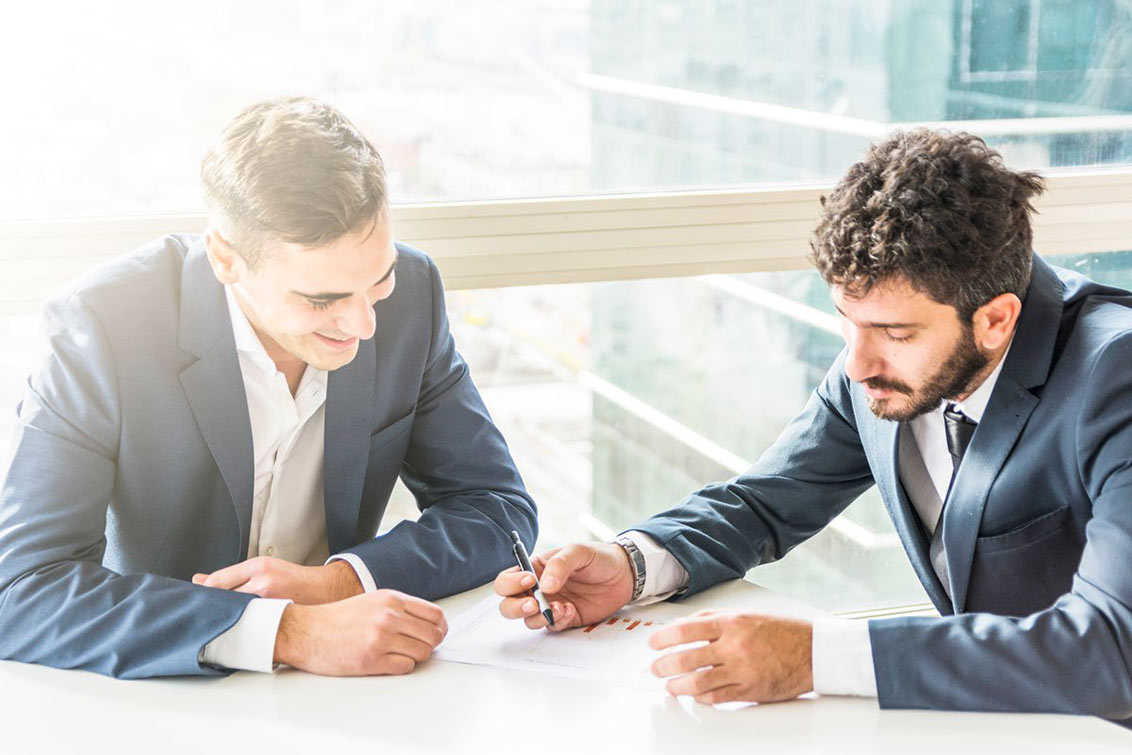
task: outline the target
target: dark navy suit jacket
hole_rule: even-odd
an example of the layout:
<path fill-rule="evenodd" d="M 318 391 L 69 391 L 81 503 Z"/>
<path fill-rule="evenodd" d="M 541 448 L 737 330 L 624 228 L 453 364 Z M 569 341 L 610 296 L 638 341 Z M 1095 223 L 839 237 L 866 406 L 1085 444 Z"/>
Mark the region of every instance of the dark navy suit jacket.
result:
<path fill-rule="evenodd" d="M 44 306 L 51 351 L 18 409 L 18 425 L 0 497 L 0 657 L 125 677 L 221 673 L 197 663 L 200 648 L 233 625 L 253 596 L 191 585 L 191 574 L 216 570 L 246 558 L 253 493 L 253 446 L 246 399 L 222 286 L 215 280 L 198 236 L 170 236 L 98 269 Z M 433 599 L 482 584 L 511 563 L 510 529 L 518 530 L 529 546 L 537 536 L 536 510 L 449 334 L 442 286 L 434 263 L 420 251 L 398 244 L 397 285 L 391 297 L 376 304 L 377 335 L 361 343 L 355 360 L 329 374 L 325 413 L 324 499 L 329 553 L 354 552 L 365 562 L 379 586 Z M 422 515 L 374 537 L 398 475 L 414 495 Z"/>
<path fill-rule="evenodd" d="M 1035 255 L 1032 279 L 1010 351 L 955 480 L 941 519 L 950 584 L 946 593 L 930 565 L 927 541 L 898 475 L 901 423 L 876 419 L 860 386 L 845 377 L 843 352 L 799 416 L 749 471 L 729 481 L 705 488 L 639 526 L 672 552 L 690 574 L 689 594 L 778 558 L 825 526 L 868 487 L 877 485 L 916 573 L 942 617 L 872 620 L 869 627 L 880 706 L 897 707 L 1090 713 L 1116 719 L 1132 717 L 1132 293 L 1099 285 L 1072 272 L 1055 270 Z"/>

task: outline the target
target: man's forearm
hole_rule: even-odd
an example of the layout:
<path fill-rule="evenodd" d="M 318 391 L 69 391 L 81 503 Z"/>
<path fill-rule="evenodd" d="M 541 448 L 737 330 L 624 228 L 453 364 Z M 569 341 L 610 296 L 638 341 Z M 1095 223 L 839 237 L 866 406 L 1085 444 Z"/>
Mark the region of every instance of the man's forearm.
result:
<path fill-rule="evenodd" d="M 326 570 L 326 588 L 327 602 L 332 602 L 355 596 L 367 591 L 363 583 L 362 576 L 358 573 L 357 566 L 345 559 L 331 560 L 322 568 Z"/>

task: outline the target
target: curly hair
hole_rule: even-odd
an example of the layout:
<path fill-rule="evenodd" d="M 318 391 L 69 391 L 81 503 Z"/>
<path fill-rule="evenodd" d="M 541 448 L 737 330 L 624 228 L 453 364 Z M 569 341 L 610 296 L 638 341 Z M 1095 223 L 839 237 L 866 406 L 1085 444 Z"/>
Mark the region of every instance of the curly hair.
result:
<path fill-rule="evenodd" d="M 866 295 L 876 284 L 899 277 L 938 302 L 954 307 L 963 323 L 969 323 L 976 310 L 998 295 L 1011 292 L 1023 299 L 1029 284 L 1032 248 L 1031 199 L 1043 191 L 1043 179 L 1035 172 L 1014 172 L 1005 167 L 1001 156 L 975 135 L 919 129 L 895 134 L 870 148 L 864 159 L 851 167 L 829 196 L 821 198 L 823 213 L 811 236 L 811 260 L 829 285 L 839 285 L 854 298 Z"/>

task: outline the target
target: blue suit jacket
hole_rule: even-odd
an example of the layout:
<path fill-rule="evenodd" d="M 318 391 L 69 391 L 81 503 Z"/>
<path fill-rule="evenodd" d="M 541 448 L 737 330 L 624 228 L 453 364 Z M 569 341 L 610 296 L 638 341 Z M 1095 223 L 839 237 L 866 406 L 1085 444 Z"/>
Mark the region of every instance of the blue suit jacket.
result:
<path fill-rule="evenodd" d="M 170 236 L 96 270 L 44 307 L 51 353 L 18 409 L 18 427 L 0 498 L 0 657 L 126 677 L 221 673 L 198 663 L 198 650 L 237 621 L 252 596 L 191 585 L 193 572 L 210 572 L 246 558 L 253 491 L 253 446 L 246 399 L 224 294 L 210 269 L 199 237 Z M 325 413 L 324 498 L 329 552 L 354 552 L 366 563 L 378 585 L 433 599 L 482 584 L 511 563 L 510 530 L 517 529 L 529 545 L 536 537 L 536 510 L 450 336 L 440 278 L 431 260 L 420 251 L 398 244 L 397 285 L 392 296 L 376 305 L 377 335 L 361 343 L 355 360 L 329 375 Z M 403 522 L 381 537 L 373 537 L 399 474 L 423 509 L 419 522 Z"/>
<path fill-rule="evenodd" d="M 660 541 L 689 570 L 691 593 L 780 557 L 823 527 L 866 489 L 876 483 L 917 575 L 943 617 L 872 620 L 869 626 L 880 705 L 890 707 L 1090 713 L 1122 720 L 1132 714 L 1132 295 L 1050 267 L 1035 256 L 1032 277 L 1010 352 L 957 475 L 943 515 L 942 534 L 950 581 L 950 599 L 930 566 L 927 541 L 897 473 L 900 424 L 875 418 L 859 385 L 846 379 L 841 355 L 800 414 L 749 471 L 725 483 L 708 486 L 638 527 Z"/>

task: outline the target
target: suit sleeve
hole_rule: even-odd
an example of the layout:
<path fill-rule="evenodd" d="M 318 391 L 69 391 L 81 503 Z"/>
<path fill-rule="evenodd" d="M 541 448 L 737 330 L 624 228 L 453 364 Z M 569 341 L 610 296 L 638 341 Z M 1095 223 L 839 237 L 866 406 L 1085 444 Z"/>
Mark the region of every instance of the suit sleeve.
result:
<path fill-rule="evenodd" d="M 679 505 L 630 528 L 649 534 L 680 561 L 689 574 L 688 596 L 723 580 L 741 577 L 752 567 L 780 559 L 795 546 L 814 535 L 873 484 L 873 478 L 853 415 L 848 382 L 844 376 L 842 353 L 800 414 L 790 422 L 776 441 L 748 471 L 728 481 L 707 486 L 684 499 Z"/>
<path fill-rule="evenodd" d="M 146 574 L 119 574 L 103 567 L 108 516 L 114 485 L 121 425 L 114 358 L 97 317 L 76 295 L 49 301 L 43 315 L 51 352 L 43 367 L 29 382 L 27 393 L 17 409 L 18 416 L 0 498 L 0 658 L 67 668 L 78 668 L 123 678 L 175 675 L 208 675 L 221 673 L 197 661 L 202 647 L 237 621 L 252 596 L 195 586 L 181 580 Z"/>
<path fill-rule="evenodd" d="M 412 493 L 423 513 L 416 522 L 402 522 L 388 532 L 347 550 L 363 559 L 379 588 L 397 589 L 431 600 L 488 583 L 501 570 L 513 564 L 510 531 L 515 529 L 530 549 L 537 536 L 537 511 L 515 466 L 503 437 L 492 421 L 450 334 L 440 274 L 430 260 L 432 315 L 431 342 L 401 478 Z"/>
<path fill-rule="evenodd" d="M 1077 467 L 1093 509 L 1085 530 L 1086 544 L 1070 591 L 1044 610 L 1018 619 L 977 612 L 941 618 L 903 618 L 870 621 L 870 634 L 881 707 L 1074 713 L 1121 719 L 1132 717 L 1132 428 L 1132 336 L 1127 334 L 1108 343 L 1100 352 L 1080 389 L 1082 403 L 1076 421 Z"/>

